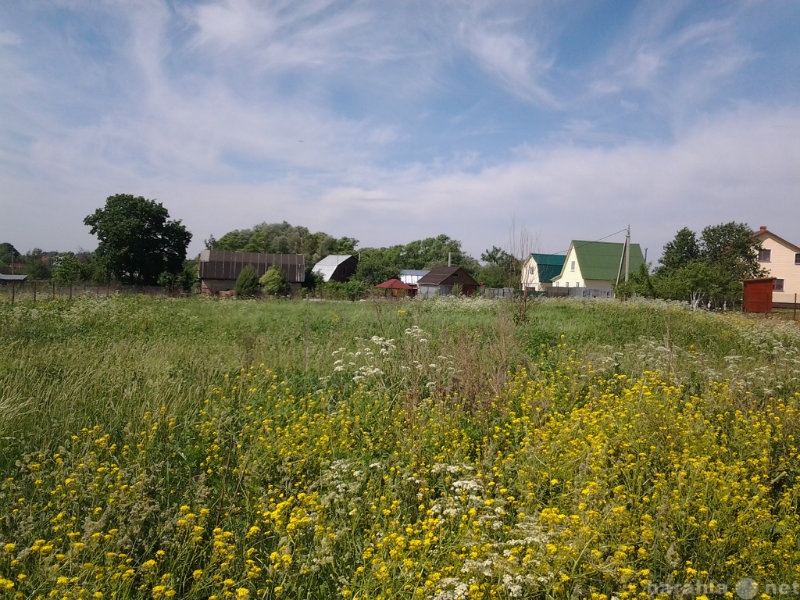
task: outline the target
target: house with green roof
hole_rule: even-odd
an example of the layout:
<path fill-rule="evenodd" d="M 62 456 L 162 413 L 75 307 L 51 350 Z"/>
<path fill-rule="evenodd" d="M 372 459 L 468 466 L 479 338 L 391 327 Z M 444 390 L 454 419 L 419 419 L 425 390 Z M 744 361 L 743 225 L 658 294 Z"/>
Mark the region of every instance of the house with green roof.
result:
<path fill-rule="evenodd" d="M 521 289 L 524 291 L 541 291 L 546 289 L 552 287 L 552 279 L 560 274 L 563 267 L 566 256 L 562 254 L 553 254 L 531 253 L 529 257 L 523 264 L 521 278 Z"/>
<path fill-rule="evenodd" d="M 625 260 L 625 244 L 621 243 L 574 240 L 571 244 L 560 273 L 552 279 L 553 286 L 563 288 L 584 288 L 591 291 L 590 296 L 610 296 L 617 280 L 624 281 L 627 261 L 630 274 L 636 272 L 646 263 L 639 244 L 630 244 L 629 261 Z"/>

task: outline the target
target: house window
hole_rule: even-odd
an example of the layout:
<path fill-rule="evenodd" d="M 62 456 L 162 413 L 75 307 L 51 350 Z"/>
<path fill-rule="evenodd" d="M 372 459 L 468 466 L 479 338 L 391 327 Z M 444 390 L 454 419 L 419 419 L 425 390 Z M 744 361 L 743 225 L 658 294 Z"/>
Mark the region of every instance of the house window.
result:
<path fill-rule="evenodd" d="M 795 265 L 800 265 L 800 253 L 796 253 L 795 256 Z"/>
<path fill-rule="evenodd" d="M 573 273 L 575 270 L 575 261 L 571 261 L 570 271 L 571 270 Z"/>
<path fill-rule="evenodd" d="M 759 249 L 758 254 L 758 261 L 761 262 L 770 262 L 771 256 L 771 250 L 769 249 Z"/>
<path fill-rule="evenodd" d="M 774 284 L 774 291 L 779 292 L 783 292 L 784 290 L 784 279 L 775 279 Z"/>
<path fill-rule="evenodd" d="M 570 287 L 570 283 L 568 282 L 566 282 L 565 285 L 568 289 Z"/>
<path fill-rule="evenodd" d="M 534 266 L 530 266 L 528 269 L 528 274 L 532 276 L 535 275 L 535 268 Z"/>

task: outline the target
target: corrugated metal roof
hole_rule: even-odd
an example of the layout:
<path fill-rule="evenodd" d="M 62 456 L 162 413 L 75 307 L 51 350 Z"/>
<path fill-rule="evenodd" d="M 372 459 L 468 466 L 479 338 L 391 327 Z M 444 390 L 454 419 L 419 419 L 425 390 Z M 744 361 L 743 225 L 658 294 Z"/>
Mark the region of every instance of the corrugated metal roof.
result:
<path fill-rule="evenodd" d="M 551 283 L 553 278 L 559 275 L 566 259 L 566 255 L 547 254 L 537 253 L 531 253 L 531 256 L 537 264 L 540 283 Z"/>
<path fill-rule="evenodd" d="M 0 281 L 10 281 L 8 282 L 24 281 L 28 276 L 24 274 L 0 274 Z"/>
<path fill-rule="evenodd" d="M 329 281 L 336 271 L 337 267 L 348 260 L 352 258 L 352 255 L 328 255 L 315 264 L 312 271 L 320 274 L 325 282 Z"/>
<path fill-rule="evenodd" d="M 615 281 L 619 272 L 621 262 L 623 257 L 624 243 L 583 241 L 576 240 L 571 243 L 575 250 L 583 280 Z M 637 272 L 641 265 L 646 264 L 639 244 L 630 244 L 630 273 Z"/>
<path fill-rule="evenodd" d="M 399 274 L 399 279 L 403 282 L 407 284 L 412 286 L 416 286 L 419 280 L 430 272 L 429 270 L 417 270 L 407 269 L 405 270 L 401 270 Z"/>
<path fill-rule="evenodd" d="M 275 267 L 281 270 L 290 283 L 302 283 L 305 279 L 305 260 L 303 254 L 270 254 L 224 251 L 203 250 L 200 255 L 199 268 L 199 279 L 236 280 L 244 267 L 251 264 L 260 278 L 270 267 Z"/>

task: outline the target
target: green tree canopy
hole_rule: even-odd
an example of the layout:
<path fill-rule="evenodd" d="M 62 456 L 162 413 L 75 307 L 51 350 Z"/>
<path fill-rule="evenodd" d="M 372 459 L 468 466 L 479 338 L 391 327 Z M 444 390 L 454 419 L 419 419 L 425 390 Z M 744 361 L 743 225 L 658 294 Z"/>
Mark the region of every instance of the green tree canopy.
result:
<path fill-rule="evenodd" d="M 105 207 L 84 218 L 84 222 L 99 239 L 96 255 L 100 262 L 113 275 L 123 283 L 153 285 L 157 284 L 162 273 L 177 275 L 182 271 L 187 249 L 192 235 L 178 220 L 170 220 L 168 211 L 161 203 L 129 194 L 118 194 L 107 198 Z"/>
<path fill-rule="evenodd" d="M 4 243 L 0 243 L 0 264 L 8 265 L 15 261 L 19 259 L 20 254 L 12 244 L 7 242 L 2 242 Z"/>
<path fill-rule="evenodd" d="M 704 259 L 711 263 L 719 266 L 731 273 L 739 280 L 756 277 L 763 273 L 758 260 L 758 251 L 762 242 L 753 236 L 753 231 L 748 225 L 743 223 L 730 222 L 704 228 L 701 235 L 701 254 Z"/>
<path fill-rule="evenodd" d="M 82 271 L 81 264 L 73 253 L 68 253 L 55 257 L 53 260 L 52 281 L 60 285 L 72 285 L 81 279 L 82 275 Z"/>
<path fill-rule="evenodd" d="M 481 254 L 481 260 L 484 264 L 482 265 L 478 274 L 480 282 L 487 286 L 496 288 L 505 287 L 515 288 L 519 285 L 521 264 L 517 258 L 500 248 L 494 246 L 490 249 L 485 251 Z"/>
<path fill-rule="evenodd" d="M 274 254 L 303 254 L 307 264 L 314 264 L 330 254 L 353 254 L 359 241 L 348 237 L 336 238 L 322 232 L 312 233 L 305 227 L 291 225 L 285 221 L 281 223 L 262 223 L 249 229 L 230 231 L 217 240 L 211 235 L 206 241 L 207 249 Z"/>
<path fill-rule="evenodd" d="M 25 270 L 29 277 L 34 280 L 45 280 L 50 279 L 52 273 L 51 266 L 51 261 L 52 257 L 39 248 L 34 248 L 25 255 Z"/>
<path fill-rule="evenodd" d="M 757 253 L 760 243 L 753 235 L 752 229 L 744 223 L 731 222 L 703 228 L 699 241 L 696 234 L 687 228 L 680 229 L 673 240 L 665 245 L 660 267 L 653 279 L 652 283 L 658 297 L 690 301 L 695 306 L 709 303 L 719 306 L 727 305 L 732 306 L 741 301 L 742 285 L 740 280 L 760 276 L 762 271 L 757 259 Z"/>
<path fill-rule="evenodd" d="M 662 255 L 659 261 L 660 265 L 659 270 L 671 270 L 679 268 L 700 257 L 700 247 L 695 232 L 685 227 L 677 232 L 675 238 L 664 246 Z"/>
<path fill-rule="evenodd" d="M 404 245 L 397 245 L 385 248 L 367 248 L 359 251 L 359 262 L 355 277 L 369 285 L 375 285 L 391 277 L 396 277 L 402 269 L 427 269 L 450 264 L 463 267 L 474 276 L 481 270 L 478 261 L 468 255 L 462 250 L 460 242 L 442 234 L 438 236 L 414 241 Z"/>

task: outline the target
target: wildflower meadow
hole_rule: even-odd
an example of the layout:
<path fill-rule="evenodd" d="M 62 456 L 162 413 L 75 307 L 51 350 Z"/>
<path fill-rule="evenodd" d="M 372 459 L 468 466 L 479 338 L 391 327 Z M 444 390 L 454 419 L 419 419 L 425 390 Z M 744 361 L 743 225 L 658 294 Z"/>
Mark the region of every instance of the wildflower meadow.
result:
<path fill-rule="evenodd" d="M 540 300 L 521 307 L 513 302 L 457 298 L 392 302 L 251 301 L 107 297 L 0 306 L 0 598 L 234 599 L 257 598 L 434 599 L 551 598 L 607 600 L 641 598 L 766 598 L 800 594 L 800 328 L 792 320 L 690 311 L 676 303 Z"/>

